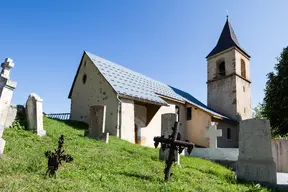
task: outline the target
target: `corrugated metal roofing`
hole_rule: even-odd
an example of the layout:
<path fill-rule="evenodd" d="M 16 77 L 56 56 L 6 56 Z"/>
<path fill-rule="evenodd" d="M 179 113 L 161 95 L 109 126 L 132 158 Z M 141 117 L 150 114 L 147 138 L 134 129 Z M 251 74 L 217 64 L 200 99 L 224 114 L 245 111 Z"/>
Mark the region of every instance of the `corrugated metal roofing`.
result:
<path fill-rule="evenodd" d="M 168 105 L 168 103 L 162 99 L 159 95 L 161 95 L 181 101 L 190 103 L 202 109 L 215 115 L 226 119 L 230 119 L 230 118 L 220 114 L 208 109 L 208 107 L 192 96 L 190 94 L 153 79 L 131 70 L 115 63 L 85 51 L 85 52 L 93 62 L 109 83 L 118 94 L 138 99 L 145 101 L 148 101 L 162 105 Z"/>

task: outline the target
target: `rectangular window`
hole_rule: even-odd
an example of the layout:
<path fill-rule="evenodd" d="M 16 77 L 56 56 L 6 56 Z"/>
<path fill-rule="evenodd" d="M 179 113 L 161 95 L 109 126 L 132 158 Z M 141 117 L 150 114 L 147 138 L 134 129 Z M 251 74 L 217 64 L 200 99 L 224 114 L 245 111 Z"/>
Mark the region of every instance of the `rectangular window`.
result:
<path fill-rule="evenodd" d="M 192 109 L 193 108 L 189 107 L 187 109 L 187 120 L 191 120 L 192 118 Z"/>
<path fill-rule="evenodd" d="M 227 139 L 230 140 L 231 138 L 231 129 L 229 128 L 227 128 Z"/>

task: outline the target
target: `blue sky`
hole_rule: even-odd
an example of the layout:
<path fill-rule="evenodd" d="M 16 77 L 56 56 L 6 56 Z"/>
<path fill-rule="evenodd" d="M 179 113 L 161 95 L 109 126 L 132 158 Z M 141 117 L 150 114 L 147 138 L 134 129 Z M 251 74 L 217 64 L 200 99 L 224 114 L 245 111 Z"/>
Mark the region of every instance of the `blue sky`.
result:
<path fill-rule="evenodd" d="M 205 57 L 215 46 L 225 22 L 227 10 L 232 25 L 241 45 L 251 56 L 252 105 L 253 107 L 263 99 L 267 73 L 273 70 L 274 65 L 283 47 L 288 46 L 288 27 L 287 22 L 288 14 L 287 10 L 288 4 L 287 0 L 268 1 L 252 0 L 232 1 L 224 0 L 220 1 L 204 0 L 199 1 L 185 0 L 180 1 L 174 0 L 128 0 L 68 1 L 64 0 L 58 1 L 15 1 L 11 0 L 0 2 L 1 12 L 0 21 L 1 25 L 0 36 L 0 59 L 1 63 L 7 57 L 13 58 L 16 67 L 11 71 L 11 79 L 18 82 L 12 102 L 16 104 L 25 104 L 29 94 L 33 92 L 41 96 L 44 100 L 44 111 L 48 113 L 65 112 L 70 112 L 70 102 L 68 94 L 81 57 L 84 50 L 105 58 L 155 79 L 188 92 L 203 102 L 207 101 L 207 67 Z"/>

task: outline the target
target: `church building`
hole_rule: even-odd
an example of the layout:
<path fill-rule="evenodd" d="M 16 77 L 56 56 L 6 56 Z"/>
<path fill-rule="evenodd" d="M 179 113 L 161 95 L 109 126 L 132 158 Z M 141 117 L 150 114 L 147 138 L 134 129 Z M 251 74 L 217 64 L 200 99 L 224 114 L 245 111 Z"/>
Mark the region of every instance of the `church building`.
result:
<path fill-rule="evenodd" d="M 189 140 L 199 147 L 209 147 L 209 139 L 205 135 L 211 122 L 217 122 L 217 128 L 222 130 L 222 137 L 218 137 L 218 147 L 227 148 L 231 148 L 238 147 L 238 125 L 240 120 L 252 118 L 250 76 L 250 57 L 247 53 L 240 45 L 229 21 L 228 16 L 219 39 L 215 47 L 207 56 L 207 105 L 204 104 L 190 94 L 186 92 L 138 73 L 106 59 L 100 57 L 88 52 L 84 51 L 68 97 L 71 101 L 70 119 L 88 123 L 90 105 L 106 105 L 106 117 L 105 128 L 110 134 L 133 143 L 151 147 L 154 146 L 153 136 L 161 136 L 161 115 L 167 113 L 176 113 L 178 118 L 180 132 L 183 140 Z"/>

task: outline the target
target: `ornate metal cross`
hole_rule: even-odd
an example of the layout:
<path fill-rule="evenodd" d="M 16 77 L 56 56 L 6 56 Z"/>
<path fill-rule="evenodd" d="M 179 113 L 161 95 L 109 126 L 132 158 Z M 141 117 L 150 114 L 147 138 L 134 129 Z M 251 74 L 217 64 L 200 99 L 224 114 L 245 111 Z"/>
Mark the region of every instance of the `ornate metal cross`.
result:
<path fill-rule="evenodd" d="M 59 138 L 58 145 L 58 149 L 54 149 L 55 151 L 56 152 L 47 151 L 46 150 L 45 155 L 48 159 L 48 169 L 45 175 L 47 176 L 47 175 L 49 171 L 49 177 L 53 177 L 52 176 L 56 177 L 56 172 L 58 169 L 60 163 L 61 166 L 61 161 L 64 160 L 65 162 L 69 162 L 73 161 L 73 157 L 71 155 L 67 154 L 65 156 L 63 148 L 64 141 L 64 137 L 62 134 Z"/>
<path fill-rule="evenodd" d="M 169 155 L 167 160 L 166 161 L 166 166 L 164 170 L 165 177 L 165 181 L 168 181 L 169 179 L 172 175 L 172 166 L 174 161 L 175 163 L 176 158 L 175 154 L 177 154 L 177 151 L 180 155 L 186 147 L 189 154 L 191 153 L 193 148 L 194 148 L 194 144 L 193 144 L 187 140 L 185 141 L 187 142 L 181 141 L 180 142 L 181 136 L 180 132 L 179 134 L 178 131 L 178 122 L 175 122 L 174 127 L 172 127 L 173 132 L 170 136 L 169 134 L 169 138 L 164 138 L 164 134 L 160 137 L 154 137 L 154 145 L 156 149 L 160 142 L 161 144 L 161 149 L 159 150 L 163 150 L 163 151 L 168 148 L 169 148 Z"/>

